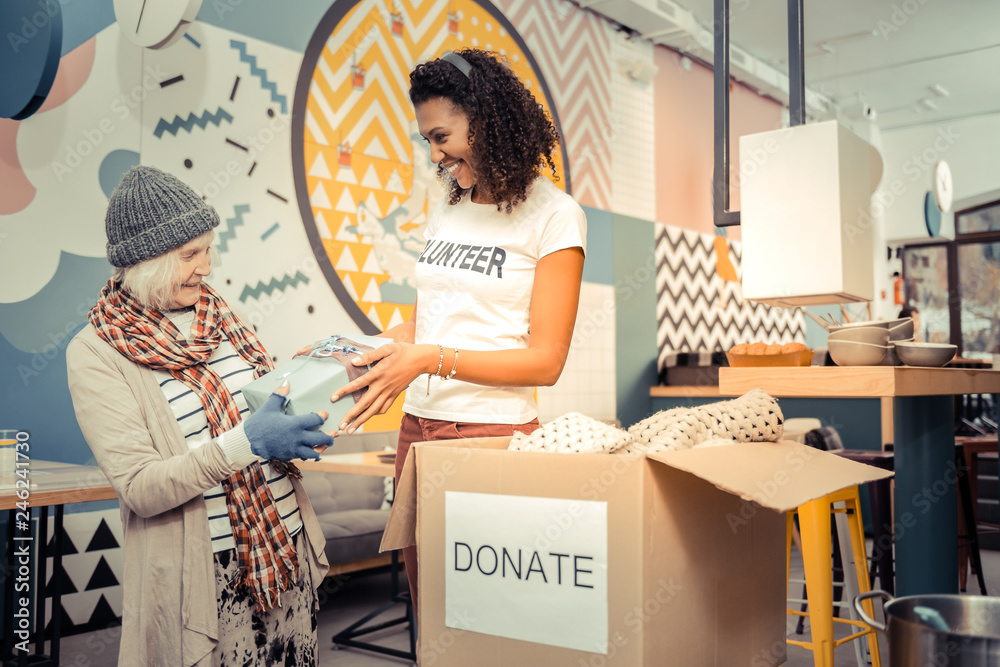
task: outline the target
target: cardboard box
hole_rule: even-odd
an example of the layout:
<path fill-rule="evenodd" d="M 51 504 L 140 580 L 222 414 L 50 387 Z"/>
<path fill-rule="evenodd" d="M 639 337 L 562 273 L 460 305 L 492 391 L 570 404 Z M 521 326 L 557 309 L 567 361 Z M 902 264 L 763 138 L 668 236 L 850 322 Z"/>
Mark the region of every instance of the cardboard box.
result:
<path fill-rule="evenodd" d="M 336 336 L 315 343 L 312 355 L 296 356 L 264 375 L 245 385 L 242 390 L 251 413 L 260 408 L 286 379 L 291 383 L 285 410 L 285 414 L 298 415 L 325 410 L 330 415 L 319 430 L 325 431 L 336 430 L 347 412 L 365 392 L 342 396 L 336 403 L 331 403 L 330 396 L 338 389 L 350 381 L 347 364 L 362 352 L 392 343 L 392 339 L 360 335 Z M 370 365 L 365 368 L 351 368 L 361 376 L 370 369 Z"/>
<path fill-rule="evenodd" d="M 643 456 L 507 452 L 508 437 L 416 443 L 408 454 L 382 543 L 383 551 L 417 544 L 419 564 L 419 610 L 422 666 L 519 666 L 574 667 L 679 665 L 718 666 L 781 664 L 785 659 L 786 526 L 784 512 L 835 490 L 889 476 L 886 472 L 792 442 L 739 444 Z"/>

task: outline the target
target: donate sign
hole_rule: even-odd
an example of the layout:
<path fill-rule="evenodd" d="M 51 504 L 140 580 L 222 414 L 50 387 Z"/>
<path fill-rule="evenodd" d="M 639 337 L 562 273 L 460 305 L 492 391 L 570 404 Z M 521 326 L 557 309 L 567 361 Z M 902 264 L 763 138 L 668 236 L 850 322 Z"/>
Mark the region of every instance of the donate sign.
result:
<path fill-rule="evenodd" d="M 446 491 L 445 496 L 445 623 L 447 627 L 584 651 L 606 653 L 608 637 L 607 539 L 607 502 Z"/>

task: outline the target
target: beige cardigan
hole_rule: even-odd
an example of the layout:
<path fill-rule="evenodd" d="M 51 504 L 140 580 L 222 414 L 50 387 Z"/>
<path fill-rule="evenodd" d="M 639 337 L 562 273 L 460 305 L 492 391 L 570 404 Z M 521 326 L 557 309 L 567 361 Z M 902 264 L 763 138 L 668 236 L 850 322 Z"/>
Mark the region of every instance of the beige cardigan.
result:
<path fill-rule="evenodd" d="M 238 470 L 215 443 L 190 451 L 153 372 L 143 365 L 130 361 L 100 338 L 92 326 L 87 326 L 72 340 L 67 349 L 69 387 L 79 425 L 99 465 L 119 497 L 124 533 L 124 606 L 119 665 L 132 667 L 136 665 L 199 666 L 211 664 L 211 653 L 219 638 L 214 567 L 204 492 Z M 324 536 L 300 481 L 292 480 L 313 562 L 314 585 L 318 587 L 328 571 Z"/>

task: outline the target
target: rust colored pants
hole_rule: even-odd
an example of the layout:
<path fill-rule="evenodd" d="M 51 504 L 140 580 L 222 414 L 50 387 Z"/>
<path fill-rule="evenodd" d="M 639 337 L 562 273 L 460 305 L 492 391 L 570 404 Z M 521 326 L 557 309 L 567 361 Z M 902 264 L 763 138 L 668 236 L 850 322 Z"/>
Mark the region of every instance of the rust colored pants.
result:
<path fill-rule="evenodd" d="M 397 487 L 407 454 L 412 443 L 417 442 L 483 437 L 510 436 L 516 431 L 529 434 L 540 426 L 537 418 L 525 424 L 460 423 L 417 417 L 404 413 L 401 425 L 395 460 L 395 482 Z M 418 570 L 416 546 L 402 549 L 408 583 L 415 615 L 418 609 L 417 574 Z"/>

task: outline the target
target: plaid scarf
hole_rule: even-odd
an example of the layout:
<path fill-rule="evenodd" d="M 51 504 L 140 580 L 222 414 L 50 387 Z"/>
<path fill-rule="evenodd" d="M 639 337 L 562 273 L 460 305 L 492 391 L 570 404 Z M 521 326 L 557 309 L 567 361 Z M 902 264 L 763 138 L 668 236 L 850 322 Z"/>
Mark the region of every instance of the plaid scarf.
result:
<path fill-rule="evenodd" d="M 273 369 L 272 362 L 254 333 L 241 322 L 224 301 L 209 285 L 202 283 L 201 297 L 196 307 L 191 341 L 158 310 L 145 307 L 118 283 L 110 279 L 88 317 L 100 337 L 129 359 L 155 370 L 163 370 L 199 395 L 214 438 L 236 426 L 241 420 L 238 407 L 224 382 L 207 364 L 225 335 L 242 359 L 254 368 L 255 378 Z M 246 585 L 261 610 L 266 611 L 280 602 L 279 594 L 290 587 L 298 575 L 298 562 L 293 542 L 281 519 L 260 463 L 254 463 L 222 481 L 241 574 L 236 581 L 237 586 Z M 293 464 L 271 460 L 271 466 L 280 473 L 299 479 L 302 475 Z"/>

